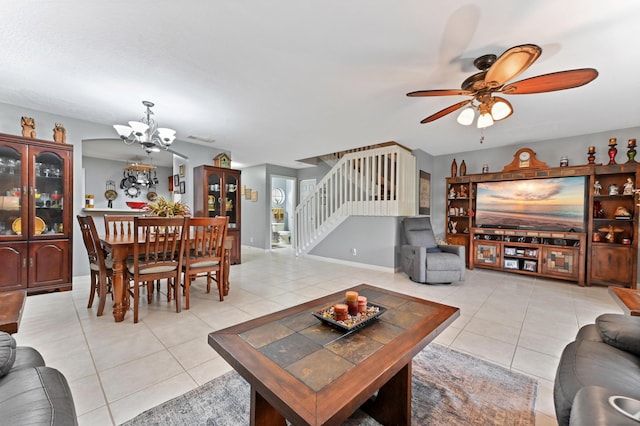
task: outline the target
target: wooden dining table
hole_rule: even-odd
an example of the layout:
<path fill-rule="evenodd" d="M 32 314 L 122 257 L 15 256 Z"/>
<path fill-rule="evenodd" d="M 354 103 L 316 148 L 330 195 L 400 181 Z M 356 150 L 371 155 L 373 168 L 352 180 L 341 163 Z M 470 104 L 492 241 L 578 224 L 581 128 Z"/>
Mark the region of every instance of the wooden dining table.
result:
<path fill-rule="evenodd" d="M 127 293 L 128 292 L 127 279 L 127 267 L 126 262 L 129 255 L 133 255 L 135 242 L 133 234 L 126 235 L 116 235 L 100 236 L 100 240 L 104 249 L 110 253 L 113 260 L 113 274 L 112 287 L 114 304 L 113 305 L 113 315 L 116 323 L 124 320 L 126 312 L 129 308 Z M 229 281 L 230 255 L 233 241 L 233 237 L 228 237 L 225 239 L 224 252 L 224 264 L 225 270 L 223 274 L 224 280 L 223 286 L 224 290 L 224 295 L 227 295 L 229 290 Z"/>

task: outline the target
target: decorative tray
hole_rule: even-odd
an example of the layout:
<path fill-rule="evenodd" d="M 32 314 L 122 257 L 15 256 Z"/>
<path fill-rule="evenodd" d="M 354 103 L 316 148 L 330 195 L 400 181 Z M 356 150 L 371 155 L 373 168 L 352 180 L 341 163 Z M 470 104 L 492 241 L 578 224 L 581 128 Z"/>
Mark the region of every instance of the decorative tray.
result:
<path fill-rule="evenodd" d="M 384 307 L 370 302 L 368 302 L 366 312 L 361 313 L 354 317 L 349 315 L 347 321 L 336 321 L 333 317 L 333 305 L 329 306 L 318 311 L 312 312 L 312 315 L 319 319 L 323 322 L 344 331 L 353 331 L 364 327 L 374 321 L 388 309 Z"/>

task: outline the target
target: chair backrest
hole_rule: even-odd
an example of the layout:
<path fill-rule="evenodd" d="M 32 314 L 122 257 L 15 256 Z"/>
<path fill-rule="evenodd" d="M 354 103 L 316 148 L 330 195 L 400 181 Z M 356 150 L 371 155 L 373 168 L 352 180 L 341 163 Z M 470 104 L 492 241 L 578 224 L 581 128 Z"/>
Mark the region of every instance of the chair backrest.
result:
<path fill-rule="evenodd" d="M 184 247 L 187 235 L 185 226 L 187 218 L 181 217 L 136 217 L 134 219 L 134 263 L 135 275 L 144 274 L 148 280 L 163 278 L 175 271 L 181 271 Z"/>
<path fill-rule="evenodd" d="M 228 224 L 229 216 L 220 216 L 216 217 L 195 217 L 187 219 L 188 233 L 188 249 L 184 264 L 189 265 L 210 261 L 216 261 L 221 262 L 224 255 L 224 247 Z"/>
<path fill-rule="evenodd" d="M 87 252 L 91 268 L 93 269 L 97 268 L 99 273 L 106 274 L 105 256 L 92 216 L 85 216 L 77 215 L 77 219 L 82 233 L 83 239 Z"/>
<path fill-rule="evenodd" d="M 105 214 L 104 217 L 105 230 L 106 236 L 115 235 L 131 235 L 133 231 L 134 221 L 135 216 L 129 215 L 109 215 Z"/>
<path fill-rule="evenodd" d="M 408 217 L 403 219 L 403 227 L 406 240 L 408 245 L 430 248 L 436 248 L 437 244 L 430 221 L 430 218 L 426 217 Z"/>

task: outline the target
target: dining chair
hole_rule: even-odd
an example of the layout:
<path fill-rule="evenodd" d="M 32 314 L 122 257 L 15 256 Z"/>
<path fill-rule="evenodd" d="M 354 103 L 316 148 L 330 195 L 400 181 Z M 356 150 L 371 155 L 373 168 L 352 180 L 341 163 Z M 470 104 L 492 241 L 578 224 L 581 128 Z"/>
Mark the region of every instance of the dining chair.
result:
<path fill-rule="evenodd" d="M 105 214 L 104 217 L 105 233 L 107 237 L 111 235 L 131 235 L 133 231 L 133 220 L 135 216 L 131 215 L 117 215 Z"/>
<path fill-rule="evenodd" d="M 100 242 L 98 234 L 92 217 L 77 215 L 77 219 L 82 233 L 83 239 L 88 255 L 91 275 L 90 278 L 91 283 L 90 294 L 87 308 L 91 308 L 96 294 L 98 295 L 99 300 L 97 316 L 103 315 L 107 294 L 111 292 L 111 282 L 113 274 L 113 261 L 105 256 L 105 252 Z"/>
<path fill-rule="evenodd" d="M 185 309 L 189 309 L 190 303 L 190 284 L 199 274 L 205 274 L 207 279 L 207 293 L 210 293 L 213 278 L 212 273 L 216 274 L 215 280 L 217 284 L 220 302 L 224 300 L 225 266 L 224 259 L 225 251 L 224 247 L 229 217 L 224 216 L 216 217 L 192 217 L 187 219 L 188 239 L 187 248 L 183 265 L 184 279 Z"/>
<path fill-rule="evenodd" d="M 134 323 L 138 323 L 140 285 L 146 285 L 148 302 L 150 302 L 154 282 L 166 278 L 168 283 L 168 293 L 176 292 L 175 288 L 180 286 L 180 281 L 187 233 L 185 229 L 186 217 L 139 217 L 135 216 L 133 230 L 134 236 L 134 249 L 133 258 L 127 266 L 128 277 L 132 280 L 132 287 L 131 295 L 134 300 Z M 176 293 L 176 312 L 181 312 L 181 297 Z"/>

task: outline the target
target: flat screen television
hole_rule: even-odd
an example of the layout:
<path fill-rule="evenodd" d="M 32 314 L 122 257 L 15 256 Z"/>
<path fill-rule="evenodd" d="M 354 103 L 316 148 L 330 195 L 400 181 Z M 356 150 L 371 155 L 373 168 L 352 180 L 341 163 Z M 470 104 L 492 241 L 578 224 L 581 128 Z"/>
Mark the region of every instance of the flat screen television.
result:
<path fill-rule="evenodd" d="M 586 176 L 573 177 L 547 178 L 477 183 L 475 222 L 475 227 L 487 227 L 584 232 L 585 227 L 586 193 Z"/>

